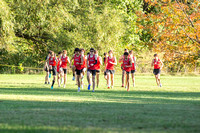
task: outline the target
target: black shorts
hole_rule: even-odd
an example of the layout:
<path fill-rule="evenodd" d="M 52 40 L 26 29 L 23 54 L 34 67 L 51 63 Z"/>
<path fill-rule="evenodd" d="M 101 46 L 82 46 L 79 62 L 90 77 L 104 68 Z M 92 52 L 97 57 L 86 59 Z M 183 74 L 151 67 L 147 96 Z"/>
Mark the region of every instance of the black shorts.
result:
<path fill-rule="evenodd" d="M 52 70 L 51 68 L 50 73 L 52 71 L 53 72 L 53 76 L 56 76 L 57 71 L 57 67 L 56 66 L 52 66 Z"/>
<path fill-rule="evenodd" d="M 96 76 L 96 70 L 92 70 L 88 69 L 87 71 L 91 73 L 93 75 L 91 76 Z"/>
<path fill-rule="evenodd" d="M 153 72 L 154 75 L 157 75 L 161 73 L 161 70 L 159 69 L 154 69 Z"/>
<path fill-rule="evenodd" d="M 48 70 L 46 66 L 45 71 L 48 72 L 50 71 Z"/>
<path fill-rule="evenodd" d="M 132 71 L 127 72 L 129 71 L 126 71 L 126 74 L 130 74 L 131 72 Z"/>
<path fill-rule="evenodd" d="M 131 73 L 135 73 L 135 70 L 131 70 Z"/>
<path fill-rule="evenodd" d="M 96 70 L 96 73 L 100 73 L 100 70 Z"/>
<path fill-rule="evenodd" d="M 114 74 L 115 72 L 115 70 L 112 70 L 106 69 L 106 73 Z"/>
<path fill-rule="evenodd" d="M 83 69 L 79 70 L 77 69 L 75 70 L 77 75 L 81 75 Z"/>
<path fill-rule="evenodd" d="M 63 67 L 64 74 L 67 74 L 67 69 L 64 69 Z"/>
<path fill-rule="evenodd" d="M 104 76 L 108 75 L 107 74 L 105 70 L 104 72 Z"/>

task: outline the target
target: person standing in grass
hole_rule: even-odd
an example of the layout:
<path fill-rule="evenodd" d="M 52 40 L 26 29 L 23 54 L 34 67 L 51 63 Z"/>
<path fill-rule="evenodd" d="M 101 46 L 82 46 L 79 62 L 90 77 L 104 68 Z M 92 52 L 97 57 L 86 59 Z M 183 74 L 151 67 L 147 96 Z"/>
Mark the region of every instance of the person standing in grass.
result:
<path fill-rule="evenodd" d="M 64 83 L 63 87 L 65 88 L 67 79 L 67 64 L 70 63 L 69 57 L 67 55 L 67 51 L 65 50 L 63 50 L 63 55 L 61 57 L 61 62 L 62 60 L 61 66 L 63 70 L 64 74 Z"/>
<path fill-rule="evenodd" d="M 122 74 L 122 86 L 120 87 L 124 87 L 125 72 L 123 66 L 122 65 L 124 64 L 121 64 Z M 124 55 L 122 55 L 119 60 L 123 60 L 124 59 Z M 128 52 L 128 49 L 124 49 L 124 52 Z"/>
<path fill-rule="evenodd" d="M 95 54 L 97 57 L 97 64 L 95 65 L 96 71 L 97 85 L 97 89 L 99 85 L 99 81 L 100 69 L 100 65 L 102 65 L 102 60 L 101 56 L 98 55 L 98 51 L 96 50 L 95 49 Z"/>
<path fill-rule="evenodd" d="M 162 63 L 161 59 L 158 58 L 158 54 L 154 54 L 154 60 L 153 58 L 151 66 L 154 67 L 153 73 L 155 76 L 157 85 L 161 87 L 162 87 L 161 81 L 160 80 L 160 76 L 161 70 L 163 66 L 163 61 Z"/>
<path fill-rule="evenodd" d="M 107 57 L 107 53 L 104 53 L 104 58 L 103 59 L 105 68 L 104 66 L 104 77 L 107 82 L 107 80 L 106 67 L 107 65 L 106 61 Z"/>
<path fill-rule="evenodd" d="M 45 84 L 48 84 L 46 83 L 50 84 L 49 75 L 49 67 L 47 59 L 49 59 L 51 53 L 50 49 L 47 56 L 46 56 L 44 65 L 44 69 L 46 72 L 45 80 Z"/>
<path fill-rule="evenodd" d="M 80 50 L 81 55 L 83 59 L 83 63 L 81 67 L 82 67 L 81 80 L 81 87 L 83 90 L 83 80 L 87 67 L 87 56 L 85 56 L 85 51 L 82 47 Z"/>
<path fill-rule="evenodd" d="M 50 71 L 54 72 L 53 73 L 53 79 L 51 87 L 52 90 L 55 82 L 57 69 L 56 65 L 58 61 L 56 57 L 56 54 L 52 51 L 51 50 L 51 54 L 48 60 L 47 59 L 48 62 Z"/>
<path fill-rule="evenodd" d="M 127 52 L 124 53 L 123 64 L 123 68 L 126 74 L 126 79 L 125 83 L 127 88 L 127 91 L 129 91 L 130 84 L 129 86 L 130 83 L 129 82 L 130 77 L 129 79 L 130 75 L 132 66 L 132 58 L 129 57 L 129 53 Z"/>
<path fill-rule="evenodd" d="M 76 69 L 75 71 L 76 71 L 78 88 L 78 92 L 80 92 L 80 88 L 81 84 L 80 80 L 82 71 L 84 69 L 82 68 L 83 62 L 83 57 L 80 53 L 80 52 L 79 48 L 75 48 L 75 54 L 73 58 L 74 60 L 74 65 Z"/>
<path fill-rule="evenodd" d="M 97 63 L 97 57 L 94 53 L 94 48 L 91 48 L 90 51 L 90 53 L 87 58 L 87 67 L 88 65 L 87 75 L 88 85 L 89 83 L 88 88 L 88 90 L 90 90 L 91 84 L 91 80 L 90 76 L 92 75 L 93 89 L 93 93 L 95 89 L 95 82 L 96 70 L 95 66 Z"/>
<path fill-rule="evenodd" d="M 111 83 L 111 88 L 113 88 L 114 84 L 114 76 L 115 70 L 114 69 L 114 65 L 117 65 L 116 57 L 113 56 L 113 52 L 111 49 L 108 53 L 109 56 L 108 56 L 106 60 L 107 64 L 106 70 L 107 76 L 107 85 L 109 90 L 110 88 L 110 81 Z"/>
<path fill-rule="evenodd" d="M 75 69 L 76 69 L 74 65 L 71 66 L 70 64 L 70 68 L 72 68 L 73 77 L 72 79 L 73 81 L 77 78 L 74 77 L 76 77 L 75 73 Z M 73 58 L 71 58 L 70 62 L 72 62 Z M 75 55 L 75 50 L 74 53 Z M 74 55 L 73 56 L 74 58 Z"/>
<path fill-rule="evenodd" d="M 135 78 L 134 74 L 136 70 L 136 57 L 133 56 L 133 50 L 132 50 L 128 53 L 130 53 L 130 58 L 132 59 L 132 63 L 131 74 L 133 83 L 133 87 L 135 87 Z"/>
<path fill-rule="evenodd" d="M 63 71 L 61 66 L 62 62 L 61 60 L 62 54 L 62 52 L 59 52 L 58 54 L 57 61 L 58 59 L 57 68 L 57 74 L 58 72 L 57 77 L 58 86 L 59 88 L 61 83 L 62 84 L 63 76 Z M 60 81 L 61 79 L 61 82 Z"/>

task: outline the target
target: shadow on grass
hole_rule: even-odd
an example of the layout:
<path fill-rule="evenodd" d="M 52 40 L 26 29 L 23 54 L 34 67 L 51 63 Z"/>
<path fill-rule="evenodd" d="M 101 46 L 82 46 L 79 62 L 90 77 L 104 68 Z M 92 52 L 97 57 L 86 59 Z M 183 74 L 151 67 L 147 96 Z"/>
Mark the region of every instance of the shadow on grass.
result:
<path fill-rule="evenodd" d="M 106 90 L 108 89 L 103 90 L 99 90 L 97 89 L 94 94 L 92 92 L 85 89 L 83 90 L 78 94 L 76 89 L 71 89 L 65 88 L 67 89 L 62 89 L 54 88 L 56 89 L 44 88 L 39 88 L 26 87 L 22 88 L 0 88 L 0 93 L 3 94 L 14 94 L 33 95 L 60 95 L 58 96 L 74 94 L 74 96 L 90 96 L 90 94 L 101 96 L 105 96 L 114 97 L 119 96 L 122 98 L 132 98 L 135 96 L 153 97 L 172 98 L 193 98 L 195 99 L 200 97 L 200 92 L 175 92 L 157 91 L 144 91 L 132 90 L 128 92 L 124 89 L 124 91 L 122 90 Z"/>
<path fill-rule="evenodd" d="M 183 131 L 200 131 L 199 120 L 200 116 L 199 107 L 194 105 L 187 106 L 183 104 L 176 105 L 170 104 L 166 104 L 166 101 L 161 101 L 157 104 L 151 103 L 152 104 L 128 103 L 120 103 L 91 101 L 87 102 L 71 102 L 65 101 L 61 102 L 51 101 L 24 101 L 6 100 L 0 103 L 0 131 L 15 131 L 15 129 L 10 128 L 6 128 L 5 124 L 11 126 L 16 124 L 22 127 L 19 131 L 31 132 L 35 131 L 40 132 L 46 131 L 51 132 L 68 131 L 72 131 L 74 130 L 69 128 L 72 127 L 79 130 L 77 132 L 83 131 L 88 132 L 101 131 L 112 131 L 113 128 L 117 131 L 149 131 L 153 132 L 164 131 L 172 132 Z M 45 129 L 37 129 L 37 125 L 42 127 Z M 154 100 L 153 99 L 145 99 L 148 100 Z M 49 127 L 56 127 L 54 128 L 47 128 Z M 59 129 L 63 127 L 66 129 Z M 91 131 L 90 128 L 94 128 Z"/>

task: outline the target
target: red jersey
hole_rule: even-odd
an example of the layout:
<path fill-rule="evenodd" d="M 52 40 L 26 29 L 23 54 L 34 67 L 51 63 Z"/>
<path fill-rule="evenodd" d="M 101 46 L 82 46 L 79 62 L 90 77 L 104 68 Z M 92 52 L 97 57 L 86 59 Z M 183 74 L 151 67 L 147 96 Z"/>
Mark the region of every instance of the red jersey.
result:
<path fill-rule="evenodd" d="M 60 58 L 57 58 L 58 61 L 57 66 L 57 71 L 58 73 L 61 66 L 61 62 Z"/>
<path fill-rule="evenodd" d="M 132 66 L 131 70 L 135 70 L 134 61 L 135 57 L 134 56 L 132 57 L 133 63 L 132 61 Z"/>
<path fill-rule="evenodd" d="M 107 58 L 107 65 L 106 69 L 110 70 L 114 70 L 114 64 L 109 63 L 111 62 L 114 63 L 115 62 L 115 58 L 113 56 L 112 58 L 108 57 Z"/>
<path fill-rule="evenodd" d="M 130 58 L 125 59 L 124 57 L 123 62 L 123 68 L 126 72 L 130 72 L 132 67 L 124 67 L 127 65 L 128 66 L 132 65 L 130 63 Z"/>
<path fill-rule="evenodd" d="M 90 65 L 95 63 L 95 55 L 92 56 L 92 58 L 90 54 L 88 57 L 89 65 L 88 69 L 93 70 L 95 70 L 95 65 L 92 66 Z"/>
<path fill-rule="evenodd" d="M 68 57 L 66 57 L 68 56 L 64 57 L 62 55 L 61 60 L 62 61 L 61 66 L 62 68 L 67 69 Z"/>
<path fill-rule="evenodd" d="M 54 57 L 50 57 L 49 60 L 49 65 L 56 66 L 56 58 Z"/>
<path fill-rule="evenodd" d="M 122 62 L 121 67 L 124 71 L 124 69 L 123 64 Z M 124 56 L 125 55 L 122 55 L 123 57 L 122 57 L 124 61 Z M 128 59 L 130 56 L 131 55 L 128 55 Z"/>
<path fill-rule="evenodd" d="M 157 62 L 155 58 L 154 60 L 154 69 L 160 69 L 160 60 L 159 58 Z"/>
<path fill-rule="evenodd" d="M 95 66 L 97 71 L 98 70 L 100 69 L 100 56 L 98 56 L 97 59 L 97 64 Z"/>
<path fill-rule="evenodd" d="M 87 60 L 85 55 L 83 55 L 83 63 L 82 68 L 86 68 L 87 66 Z"/>
<path fill-rule="evenodd" d="M 77 70 L 81 70 L 83 68 L 81 66 L 79 63 L 81 63 L 81 55 L 78 56 L 77 55 L 74 55 L 74 65 L 76 67 Z M 78 63 L 78 64 L 77 64 Z"/>

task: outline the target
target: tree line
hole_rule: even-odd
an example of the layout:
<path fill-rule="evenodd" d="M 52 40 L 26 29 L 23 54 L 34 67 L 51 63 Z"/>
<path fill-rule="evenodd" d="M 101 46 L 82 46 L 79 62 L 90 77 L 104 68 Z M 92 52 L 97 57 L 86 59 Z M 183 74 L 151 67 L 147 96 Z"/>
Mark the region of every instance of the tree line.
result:
<path fill-rule="evenodd" d="M 183 0 L 162 0 L 160 1 L 144 0 L 66 0 L 0 0 L 0 56 L 1 64 L 32 67 L 41 67 L 49 49 L 58 52 L 66 48 L 70 56 L 71 56 L 75 47 L 82 47 L 87 50 L 92 47 L 98 50 L 101 55 L 111 49 L 115 52 L 116 56 L 120 56 L 123 52 L 124 47 L 134 51 L 138 57 L 143 57 L 145 52 L 157 52 L 162 56 L 168 70 L 173 72 L 180 71 L 184 68 L 186 64 L 192 69 L 195 67 L 199 67 L 200 63 L 199 59 L 200 55 L 199 49 L 200 45 L 199 34 L 200 28 L 199 23 L 200 9 L 198 0 L 193 0 L 189 1 Z"/>

